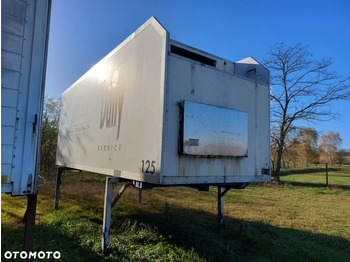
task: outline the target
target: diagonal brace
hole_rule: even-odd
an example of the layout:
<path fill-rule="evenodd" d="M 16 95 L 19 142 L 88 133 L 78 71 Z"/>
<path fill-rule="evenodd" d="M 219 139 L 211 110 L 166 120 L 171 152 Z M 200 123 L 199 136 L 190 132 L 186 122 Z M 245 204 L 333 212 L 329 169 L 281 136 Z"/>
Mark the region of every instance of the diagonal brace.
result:
<path fill-rule="evenodd" d="M 224 196 L 230 189 L 231 188 L 225 188 L 223 192 L 222 190 L 221 194 L 220 192 L 218 196 L 220 198 Z"/>
<path fill-rule="evenodd" d="M 111 208 L 113 208 L 120 198 L 124 192 L 128 187 L 133 185 L 133 183 L 131 182 L 129 183 L 127 183 L 123 185 L 115 198 L 111 204 Z"/>

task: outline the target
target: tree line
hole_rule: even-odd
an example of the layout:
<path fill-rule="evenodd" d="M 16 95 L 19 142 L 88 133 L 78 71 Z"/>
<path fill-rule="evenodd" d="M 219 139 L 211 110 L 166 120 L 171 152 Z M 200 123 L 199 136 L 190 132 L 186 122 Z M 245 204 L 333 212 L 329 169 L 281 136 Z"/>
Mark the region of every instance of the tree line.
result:
<path fill-rule="evenodd" d="M 286 146 L 283 154 L 281 167 L 286 169 L 293 167 L 314 165 L 322 163 L 327 163 L 331 165 L 337 164 L 341 166 L 343 164 L 347 161 L 347 157 L 350 153 L 344 149 L 341 149 L 342 140 L 339 133 L 331 131 L 320 136 L 316 129 L 308 127 L 301 127 L 290 132 L 286 138 Z M 272 171 L 275 171 L 278 152 L 278 146 L 272 139 L 271 148 L 271 167 Z M 274 129 L 272 132 L 276 132 Z"/>

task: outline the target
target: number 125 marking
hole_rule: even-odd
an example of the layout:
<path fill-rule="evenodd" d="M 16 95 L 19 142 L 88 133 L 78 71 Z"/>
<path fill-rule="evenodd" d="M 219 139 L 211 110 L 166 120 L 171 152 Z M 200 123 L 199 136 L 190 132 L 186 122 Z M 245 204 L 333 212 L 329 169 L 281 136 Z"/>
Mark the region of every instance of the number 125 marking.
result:
<path fill-rule="evenodd" d="M 142 160 L 142 171 L 143 173 L 147 173 L 154 174 L 155 172 L 155 161 L 146 160 Z"/>

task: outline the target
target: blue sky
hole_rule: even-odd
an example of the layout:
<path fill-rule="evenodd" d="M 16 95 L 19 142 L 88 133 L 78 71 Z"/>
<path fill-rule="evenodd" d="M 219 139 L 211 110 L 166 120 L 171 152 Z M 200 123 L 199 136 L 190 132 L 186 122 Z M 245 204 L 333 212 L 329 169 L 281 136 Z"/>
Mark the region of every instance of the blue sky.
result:
<path fill-rule="evenodd" d="M 226 1 L 220 0 L 213 1 L 205 0 L 171 0 L 130 0 L 126 1 L 116 0 L 52 0 L 49 51 L 45 94 L 49 97 L 57 97 L 95 64 L 112 50 L 141 25 L 151 16 L 155 16 L 170 33 L 171 38 L 234 62 L 250 55 L 261 62 L 267 57 L 266 52 L 277 42 L 283 41 L 290 46 L 298 42 L 308 45 L 316 58 L 331 57 L 334 63 L 332 69 L 341 75 L 350 76 L 348 61 L 350 61 L 350 1 L 345 0 L 319 1 L 313 0 L 309 1 L 247 0 Z M 338 119 L 313 125 L 322 135 L 330 131 L 339 132 L 343 141 L 342 147 L 350 150 L 350 101 L 345 102 L 337 102 L 332 105 L 332 110 L 340 114 Z M 308 122 L 301 125 L 307 126 Z"/>

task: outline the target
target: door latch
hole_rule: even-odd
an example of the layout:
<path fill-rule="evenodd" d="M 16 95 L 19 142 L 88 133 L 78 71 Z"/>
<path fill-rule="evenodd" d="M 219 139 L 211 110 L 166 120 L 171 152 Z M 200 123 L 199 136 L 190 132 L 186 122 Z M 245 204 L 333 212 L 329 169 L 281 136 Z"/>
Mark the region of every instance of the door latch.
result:
<path fill-rule="evenodd" d="M 35 114 L 33 126 L 33 133 L 35 133 L 36 132 L 37 120 L 38 117 L 37 114 Z"/>

